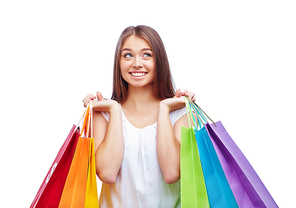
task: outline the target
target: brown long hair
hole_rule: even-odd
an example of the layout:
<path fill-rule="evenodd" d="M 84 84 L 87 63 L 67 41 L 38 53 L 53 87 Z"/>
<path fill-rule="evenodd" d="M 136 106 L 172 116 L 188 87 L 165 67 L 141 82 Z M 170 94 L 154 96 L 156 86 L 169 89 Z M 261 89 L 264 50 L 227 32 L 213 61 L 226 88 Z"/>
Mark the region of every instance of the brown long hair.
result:
<path fill-rule="evenodd" d="M 117 43 L 114 60 L 113 83 L 113 90 L 111 99 L 121 102 L 125 101 L 127 97 L 128 87 L 128 83 L 122 78 L 120 66 L 120 61 L 121 53 L 124 42 L 129 36 L 134 35 L 143 39 L 146 40 L 152 49 L 154 55 L 156 68 L 156 72 L 154 84 L 154 94 L 157 99 L 161 99 L 169 98 L 173 97 L 175 93 L 173 81 L 171 73 L 167 56 L 164 45 L 159 35 L 153 28 L 147 26 L 141 25 L 135 26 L 137 27 L 131 26 L 126 28 L 122 33 Z"/>

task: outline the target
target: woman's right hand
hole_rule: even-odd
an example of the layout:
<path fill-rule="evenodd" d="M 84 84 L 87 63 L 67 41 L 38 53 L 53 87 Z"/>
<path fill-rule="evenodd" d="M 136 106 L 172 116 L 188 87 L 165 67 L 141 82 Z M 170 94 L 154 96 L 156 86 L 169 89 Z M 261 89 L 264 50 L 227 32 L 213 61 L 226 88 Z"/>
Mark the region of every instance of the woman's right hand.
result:
<path fill-rule="evenodd" d="M 118 107 L 118 102 L 114 100 L 110 100 L 103 98 L 102 94 L 99 91 L 98 93 L 97 91 L 96 96 L 91 94 L 87 95 L 83 100 L 84 106 L 85 108 L 88 104 L 88 103 L 92 101 L 93 110 L 97 111 L 106 112 L 110 112 L 114 107 Z M 97 100 L 94 99 L 98 98 L 97 99 Z"/>

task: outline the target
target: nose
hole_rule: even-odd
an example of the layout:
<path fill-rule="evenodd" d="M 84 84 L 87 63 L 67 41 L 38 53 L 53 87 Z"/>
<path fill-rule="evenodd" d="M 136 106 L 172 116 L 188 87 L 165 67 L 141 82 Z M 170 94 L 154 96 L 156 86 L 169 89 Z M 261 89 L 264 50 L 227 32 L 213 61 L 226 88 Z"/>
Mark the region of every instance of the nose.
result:
<path fill-rule="evenodd" d="M 141 58 L 140 57 L 136 57 L 133 65 L 133 68 L 139 69 L 143 67 L 143 64 L 141 62 Z"/>

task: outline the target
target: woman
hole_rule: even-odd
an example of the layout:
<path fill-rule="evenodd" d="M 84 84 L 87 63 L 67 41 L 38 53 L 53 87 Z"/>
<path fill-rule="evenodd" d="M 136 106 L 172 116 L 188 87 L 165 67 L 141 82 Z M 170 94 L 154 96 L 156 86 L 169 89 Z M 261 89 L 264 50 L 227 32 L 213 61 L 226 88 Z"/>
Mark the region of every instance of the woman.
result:
<path fill-rule="evenodd" d="M 147 26 L 127 27 L 119 38 L 116 49 L 114 63 L 113 92 L 111 101 L 104 99 L 100 92 L 95 95 L 88 95 L 83 101 L 85 105 L 92 100 L 94 113 L 94 133 L 96 153 L 96 162 L 97 174 L 103 182 L 100 199 L 100 207 L 176 207 L 180 206 L 179 196 L 180 190 L 180 148 L 181 126 L 188 126 L 184 96 L 188 97 L 194 102 L 194 94 L 187 90 L 181 92 L 181 90 L 174 91 L 168 60 L 162 40 L 155 30 Z"/>

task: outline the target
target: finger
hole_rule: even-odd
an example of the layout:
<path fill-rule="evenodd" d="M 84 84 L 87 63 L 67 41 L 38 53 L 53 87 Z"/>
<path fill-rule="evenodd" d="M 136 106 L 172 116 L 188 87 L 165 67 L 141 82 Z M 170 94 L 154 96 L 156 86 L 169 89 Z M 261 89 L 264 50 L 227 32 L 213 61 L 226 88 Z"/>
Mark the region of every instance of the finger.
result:
<path fill-rule="evenodd" d="M 181 95 L 184 96 L 190 97 L 190 91 L 186 90 L 185 90 L 181 92 Z"/>
<path fill-rule="evenodd" d="M 90 100 L 89 98 L 85 98 L 83 104 L 84 102 L 84 107 L 88 107 L 87 106 Z"/>
<path fill-rule="evenodd" d="M 101 93 L 99 92 L 97 92 L 96 95 L 97 95 L 97 99 L 100 101 L 104 100 L 104 99 Z"/>
<path fill-rule="evenodd" d="M 181 96 L 185 96 L 188 97 L 193 103 L 195 100 L 195 94 L 192 92 L 188 90 L 184 90 L 181 94 L 183 95 Z"/>
<path fill-rule="evenodd" d="M 83 102 L 86 102 L 86 100 L 91 99 L 92 100 L 96 98 L 94 95 L 90 94 L 88 94 L 83 100 Z"/>
<path fill-rule="evenodd" d="M 188 90 L 185 91 L 187 96 L 191 98 L 195 96 L 196 95 L 192 92 Z"/>
<path fill-rule="evenodd" d="M 89 97 L 85 100 L 84 105 L 86 107 L 87 107 L 89 102 L 91 102 L 91 100 L 94 100 L 90 97 Z"/>
<path fill-rule="evenodd" d="M 185 90 L 181 92 L 181 95 L 184 96 L 188 96 L 188 92 L 189 91 Z"/>
<path fill-rule="evenodd" d="M 90 94 L 88 95 L 83 99 L 84 107 L 88 107 L 87 106 L 90 101 L 95 99 L 96 97 L 94 95 Z"/>
<path fill-rule="evenodd" d="M 178 89 L 175 94 L 175 97 L 179 98 L 181 95 L 181 91 L 182 90 Z"/>

